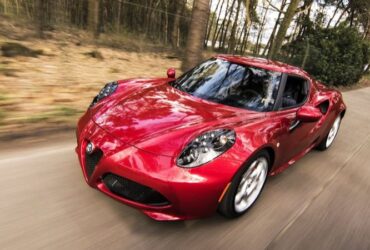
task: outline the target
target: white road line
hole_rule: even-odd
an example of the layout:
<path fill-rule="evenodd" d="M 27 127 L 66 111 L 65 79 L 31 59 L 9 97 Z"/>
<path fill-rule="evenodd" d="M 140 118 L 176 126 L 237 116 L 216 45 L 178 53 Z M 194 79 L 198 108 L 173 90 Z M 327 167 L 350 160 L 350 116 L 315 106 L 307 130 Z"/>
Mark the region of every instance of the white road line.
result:
<path fill-rule="evenodd" d="M 22 156 L 20 156 L 12 157 L 4 159 L 0 159 L 0 168 L 2 164 L 9 164 L 10 162 L 19 161 L 37 158 L 41 157 L 45 157 L 45 156 L 69 151 L 74 154 L 74 149 L 75 145 L 73 144 L 69 144 L 69 145 L 56 148 L 43 150 L 43 151 L 39 149 L 34 153 L 25 154 L 23 155 L 21 150 L 18 154 Z"/>

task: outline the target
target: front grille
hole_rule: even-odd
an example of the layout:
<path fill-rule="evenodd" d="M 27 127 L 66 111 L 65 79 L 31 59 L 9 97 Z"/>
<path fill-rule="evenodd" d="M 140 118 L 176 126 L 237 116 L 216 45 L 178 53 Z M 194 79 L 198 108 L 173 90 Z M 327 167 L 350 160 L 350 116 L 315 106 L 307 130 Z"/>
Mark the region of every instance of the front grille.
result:
<path fill-rule="evenodd" d="M 103 152 L 99 149 L 98 148 L 91 154 L 85 154 L 85 162 L 86 174 L 90 177 L 94 171 L 96 166 L 103 155 Z"/>
<path fill-rule="evenodd" d="M 103 181 L 107 188 L 113 193 L 124 198 L 140 203 L 156 206 L 161 206 L 168 205 L 169 201 L 162 195 L 158 192 L 148 187 L 135 182 L 125 178 L 112 174 L 107 174 L 103 177 Z"/>

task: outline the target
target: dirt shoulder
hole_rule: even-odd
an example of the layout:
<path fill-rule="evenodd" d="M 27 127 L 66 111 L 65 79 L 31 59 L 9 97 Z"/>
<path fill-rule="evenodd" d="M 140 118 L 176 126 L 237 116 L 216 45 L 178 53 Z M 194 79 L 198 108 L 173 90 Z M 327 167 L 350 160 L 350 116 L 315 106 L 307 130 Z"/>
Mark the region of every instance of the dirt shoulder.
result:
<path fill-rule="evenodd" d="M 120 48 L 110 48 L 103 43 L 110 45 L 114 42 L 103 37 L 97 46 L 88 34 L 80 31 L 56 32 L 49 32 L 47 40 L 42 40 L 32 36 L 32 26 L 19 25 L 0 19 L 0 36 L 0 46 L 11 43 L 19 44 L 34 51 L 40 51 L 40 54 L 31 56 L 18 56 L 8 57 L 0 54 L 0 138 L 8 137 L 12 134 L 25 135 L 33 132 L 48 130 L 52 131 L 52 128 L 69 128 L 74 126 L 78 118 L 88 106 L 92 99 L 105 83 L 114 80 L 139 77 L 162 77 L 166 75 L 166 69 L 170 67 L 180 68 L 180 60 L 174 57 L 170 52 L 151 52 L 141 51 L 130 51 Z M 17 36 L 11 35 L 11 29 Z"/>

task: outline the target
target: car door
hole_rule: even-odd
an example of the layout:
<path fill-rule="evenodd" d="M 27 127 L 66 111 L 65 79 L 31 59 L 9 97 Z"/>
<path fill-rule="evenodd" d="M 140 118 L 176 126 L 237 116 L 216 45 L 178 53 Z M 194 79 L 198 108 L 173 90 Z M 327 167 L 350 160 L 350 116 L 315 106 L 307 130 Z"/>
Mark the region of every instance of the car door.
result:
<path fill-rule="evenodd" d="M 312 144 L 315 139 L 310 135 L 314 128 L 316 123 L 301 122 L 297 118 L 297 111 L 308 102 L 310 94 L 312 94 L 311 87 L 311 82 L 307 79 L 295 76 L 285 75 L 282 81 L 281 91 L 279 93 L 278 101 L 279 103 L 273 115 L 273 118 L 279 121 L 281 127 L 278 140 L 280 155 L 280 164 L 287 162 L 308 148 Z M 288 100 L 289 93 L 287 93 L 288 85 L 294 86 L 296 84 L 301 84 L 305 89 L 300 89 L 305 92 L 303 97 L 303 91 L 301 97 L 292 97 L 292 100 Z M 287 98 L 283 106 L 284 98 Z"/>

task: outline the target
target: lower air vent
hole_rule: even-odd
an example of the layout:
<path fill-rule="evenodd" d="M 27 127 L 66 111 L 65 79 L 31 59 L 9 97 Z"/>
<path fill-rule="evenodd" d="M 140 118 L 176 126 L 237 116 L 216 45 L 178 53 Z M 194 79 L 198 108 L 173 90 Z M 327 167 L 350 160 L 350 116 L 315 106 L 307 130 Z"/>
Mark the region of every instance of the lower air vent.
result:
<path fill-rule="evenodd" d="M 103 181 L 107 188 L 113 193 L 124 198 L 140 203 L 156 206 L 161 206 L 168 205 L 169 201 L 162 195 L 154 190 L 148 187 L 135 182 L 125 178 L 112 174 L 107 174 L 103 177 Z"/>

